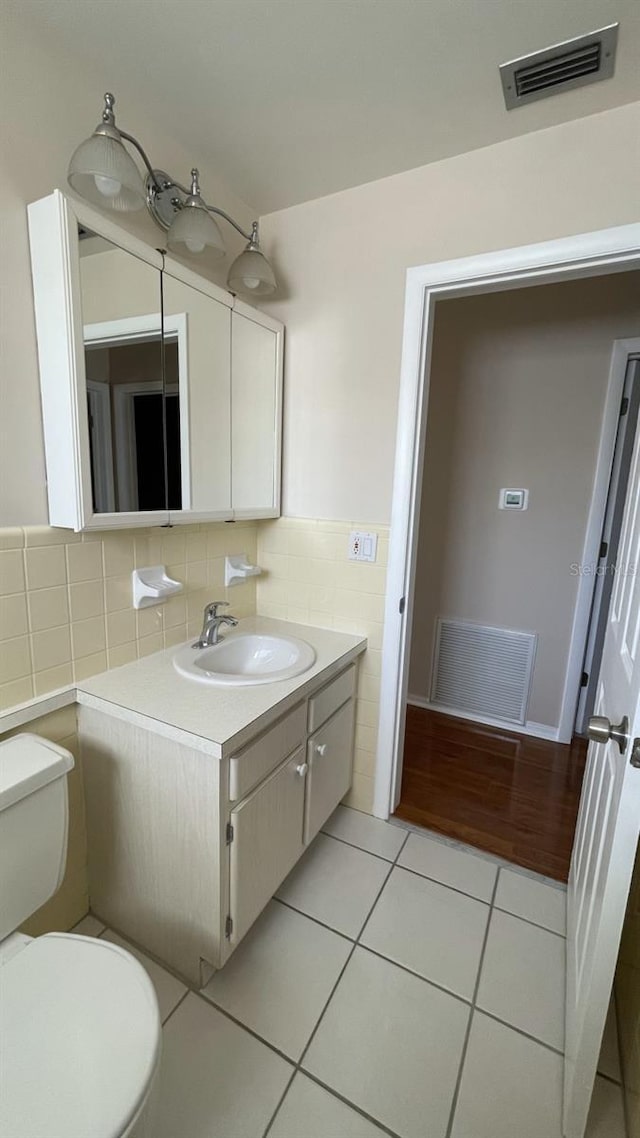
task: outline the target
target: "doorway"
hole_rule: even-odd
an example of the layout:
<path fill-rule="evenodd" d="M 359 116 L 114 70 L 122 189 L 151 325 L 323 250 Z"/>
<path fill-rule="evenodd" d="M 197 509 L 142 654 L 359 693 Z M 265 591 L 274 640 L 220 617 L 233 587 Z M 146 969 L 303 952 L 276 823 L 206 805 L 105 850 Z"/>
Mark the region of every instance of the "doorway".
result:
<path fill-rule="evenodd" d="M 397 815 L 566 882 L 586 751 L 586 741 L 572 738 L 580 676 L 571 691 L 568 674 L 573 658 L 584 668 L 585 642 L 574 629 L 576 611 L 607 570 L 615 571 L 616 535 L 612 530 L 609 553 L 592 563 L 584 558 L 584 548 L 600 546 L 614 440 L 627 441 L 615 467 L 623 498 L 637 403 L 629 407 L 635 365 L 627 369 L 626 358 L 632 335 L 640 336 L 639 275 L 624 273 L 443 301 L 436 305 L 410 634 L 411 643 L 402 789 Z"/>
<path fill-rule="evenodd" d="M 409 269 L 407 277 L 389 558 L 388 564 L 381 680 L 381 703 L 379 720 L 373 814 L 388 819 L 399 801 L 402 772 L 401 758 L 409 674 L 410 626 L 412 614 L 413 582 L 417 557 L 418 516 L 425 441 L 431 356 L 437 303 L 442 300 L 625 271 L 640 268 L 640 223 L 611 229 Z M 576 614 L 576 621 L 588 625 L 591 598 Z M 582 659 L 575 662 L 575 677 L 580 677 Z"/>

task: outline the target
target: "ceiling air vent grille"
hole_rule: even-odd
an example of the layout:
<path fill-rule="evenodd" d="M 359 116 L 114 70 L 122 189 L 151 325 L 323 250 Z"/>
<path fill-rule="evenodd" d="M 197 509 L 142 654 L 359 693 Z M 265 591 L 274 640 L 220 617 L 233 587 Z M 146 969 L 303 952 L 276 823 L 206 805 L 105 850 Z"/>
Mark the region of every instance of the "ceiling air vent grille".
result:
<path fill-rule="evenodd" d="M 512 61 L 499 66 L 506 106 L 510 109 L 557 93 L 609 78 L 613 75 L 617 42 L 618 27 L 617 23 L 600 30 Z"/>

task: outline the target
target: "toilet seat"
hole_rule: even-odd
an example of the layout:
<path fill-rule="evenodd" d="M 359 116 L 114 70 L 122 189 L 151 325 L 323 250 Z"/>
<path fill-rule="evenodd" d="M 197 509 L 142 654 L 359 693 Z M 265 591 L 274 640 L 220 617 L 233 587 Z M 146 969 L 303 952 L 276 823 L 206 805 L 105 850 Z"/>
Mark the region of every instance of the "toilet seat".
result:
<path fill-rule="evenodd" d="M 47 934 L 29 942 L 0 967 L 0 1026 L 2 1057 L 0 1064 L 0 1133 L 23 1138 L 121 1138 L 138 1113 L 148 1093 L 160 1058 L 161 1030 L 157 1002 L 152 983 L 142 966 L 120 947 L 104 941 L 67 934 Z"/>

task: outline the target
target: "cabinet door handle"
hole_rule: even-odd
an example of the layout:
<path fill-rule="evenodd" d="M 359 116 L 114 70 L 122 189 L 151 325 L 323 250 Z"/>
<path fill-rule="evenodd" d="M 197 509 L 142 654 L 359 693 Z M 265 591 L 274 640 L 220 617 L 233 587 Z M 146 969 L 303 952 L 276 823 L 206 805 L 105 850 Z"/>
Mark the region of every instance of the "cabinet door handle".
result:
<path fill-rule="evenodd" d="M 308 771 L 308 764 L 305 762 L 296 766 L 296 772 L 300 777 L 304 777 Z"/>
<path fill-rule="evenodd" d="M 327 750 L 327 743 L 322 743 L 320 744 L 316 744 L 315 749 L 316 753 L 321 756 L 324 756 Z"/>

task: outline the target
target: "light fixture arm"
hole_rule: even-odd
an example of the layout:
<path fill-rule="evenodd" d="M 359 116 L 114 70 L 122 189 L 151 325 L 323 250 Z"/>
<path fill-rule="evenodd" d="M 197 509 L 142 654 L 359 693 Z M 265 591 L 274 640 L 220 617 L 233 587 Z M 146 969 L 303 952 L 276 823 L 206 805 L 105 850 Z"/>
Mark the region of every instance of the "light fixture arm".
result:
<path fill-rule="evenodd" d="M 221 216 L 242 236 L 249 242 L 257 243 L 258 221 L 252 222 L 252 232 L 248 233 L 243 230 L 239 224 L 235 222 L 233 218 L 223 210 L 217 207 L 213 207 L 204 202 L 208 211 Z"/>
<path fill-rule="evenodd" d="M 144 149 L 136 138 L 122 129 L 118 128 L 122 138 L 126 140 L 136 148 L 141 157 L 151 179 L 152 179 L 155 186 L 159 191 L 169 187 L 158 181 L 156 174 Z M 172 182 L 171 185 L 178 184 Z"/>

